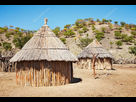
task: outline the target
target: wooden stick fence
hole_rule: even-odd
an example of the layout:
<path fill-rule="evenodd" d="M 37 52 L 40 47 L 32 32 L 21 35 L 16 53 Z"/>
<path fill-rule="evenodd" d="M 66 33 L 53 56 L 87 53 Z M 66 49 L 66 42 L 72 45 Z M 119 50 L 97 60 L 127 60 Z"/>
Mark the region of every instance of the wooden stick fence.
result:
<path fill-rule="evenodd" d="M 42 87 L 45 86 L 45 87 L 48 86 L 55 86 L 64 85 L 70 83 L 71 80 L 72 82 L 73 76 L 73 71 L 71 66 L 72 62 L 67 62 L 59 61 L 55 62 L 54 60 L 54 62 L 42 61 L 31 61 L 25 62 L 27 61 L 22 61 L 17 63 L 16 78 L 16 84 L 24 86 Z"/>

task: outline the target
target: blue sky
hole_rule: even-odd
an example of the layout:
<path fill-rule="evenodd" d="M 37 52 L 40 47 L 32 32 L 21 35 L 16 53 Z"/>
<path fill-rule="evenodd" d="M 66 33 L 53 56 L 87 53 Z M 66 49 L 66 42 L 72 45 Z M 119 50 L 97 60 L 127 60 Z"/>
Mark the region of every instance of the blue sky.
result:
<path fill-rule="evenodd" d="M 120 25 L 120 21 L 123 21 L 129 24 L 131 23 L 136 24 L 136 5 L 0 5 L 0 27 L 8 26 L 12 25 L 15 27 L 13 28 L 18 27 L 28 30 L 38 30 L 43 24 L 44 26 L 44 18 L 48 18 L 48 22 L 47 23 L 50 28 L 53 29 L 57 26 L 61 27 L 62 30 L 66 24 L 74 24 L 77 19 L 94 18 L 95 21 L 98 17 L 101 21 L 104 18 L 113 20 L 112 21 L 113 24 L 115 22 L 113 21 L 118 21 Z"/>

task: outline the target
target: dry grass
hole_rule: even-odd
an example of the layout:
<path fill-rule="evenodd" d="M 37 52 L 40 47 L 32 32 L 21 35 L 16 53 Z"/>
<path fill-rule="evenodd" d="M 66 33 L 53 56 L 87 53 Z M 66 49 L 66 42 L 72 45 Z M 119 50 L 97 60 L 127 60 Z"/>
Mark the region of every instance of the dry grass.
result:
<path fill-rule="evenodd" d="M 15 73 L 4 73 L 0 72 L 0 97 L 9 97 L 7 96 L 14 97 L 36 97 L 34 96 L 41 97 L 50 97 L 54 96 L 59 97 L 72 97 L 70 96 L 77 97 L 85 96 L 88 97 L 116 97 L 114 96 L 121 97 L 119 96 L 124 97 L 130 96 L 131 97 L 136 97 L 136 79 L 135 81 L 136 73 L 136 68 L 131 67 L 131 68 L 128 67 L 133 65 L 124 65 L 126 67 L 114 66 L 113 66 L 115 70 L 96 70 L 96 77 L 98 77 L 98 79 L 94 79 L 93 76 L 93 72 L 92 70 L 74 69 L 74 77 L 79 80 L 78 78 L 81 78 L 82 81 L 61 86 L 43 87 L 26 87 L 20 86 L 15 84 Z"/>

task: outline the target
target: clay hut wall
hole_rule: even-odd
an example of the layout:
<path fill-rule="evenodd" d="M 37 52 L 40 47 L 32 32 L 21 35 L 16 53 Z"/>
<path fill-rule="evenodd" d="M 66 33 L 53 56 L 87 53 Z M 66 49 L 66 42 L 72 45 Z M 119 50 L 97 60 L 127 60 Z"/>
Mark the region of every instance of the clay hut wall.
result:
<path fill-rule="evenodd" d="M 97 60 L 96 58 L 95 67 L 96 70 L 101 70 L 106 69 L 107 70 L 112 69 L 112 59 L 110 58 L 98 58 Z M 86 58 L 82 58 L 78 60 L 80 61 L 77 62 L 78 67 L 76 68 L 83 69 L 88 69 L 92 70 L 92 65 L 93 59 L 88 58 L 84 59 Z"/>

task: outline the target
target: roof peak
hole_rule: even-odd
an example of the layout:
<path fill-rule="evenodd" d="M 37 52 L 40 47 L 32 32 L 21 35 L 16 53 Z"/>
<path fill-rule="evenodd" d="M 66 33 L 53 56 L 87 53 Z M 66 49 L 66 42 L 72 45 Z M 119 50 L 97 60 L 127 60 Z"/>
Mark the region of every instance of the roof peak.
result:
<path fill-rule="evenodd" d="M 47 24 L 48 19 L 46 18 L 44 20 L 46 26 Z"/>

